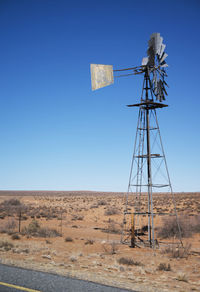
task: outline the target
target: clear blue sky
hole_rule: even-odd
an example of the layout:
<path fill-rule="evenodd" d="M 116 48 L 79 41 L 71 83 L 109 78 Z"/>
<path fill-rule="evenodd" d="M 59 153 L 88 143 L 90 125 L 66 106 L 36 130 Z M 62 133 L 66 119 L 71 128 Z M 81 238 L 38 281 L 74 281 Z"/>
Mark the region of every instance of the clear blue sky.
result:
<path fill-rule="evenodd" d="M 140 65 L 142 58 L 146 55 L 147 43 L 151 33 L 159 31 L 164 38 L 168 55 L 167 61 L 169 65 L 168 72 L 169 95 L 167 101 L 169 108 L 158 111 L 159 122 L 172 183 L 174 191 L 200 191 L 200 115 L 199 111 L 200 105 L 200 72 L 200 0 L 143 1 L 125 0 L 106 1 L 16 0 L 0 0 L 0 157 L 0 189 L 33 190 L 90 190 L 125 191 L 127 187 L 138 113 L 136 109 L 127 109 L 126 104 L 137 102 L 141 92 L 142 76 L 117 79 L 114 85 L 92 92 L 91 88 L 89 67 L 90 63 L 111 64 L 116 68 Z"/>

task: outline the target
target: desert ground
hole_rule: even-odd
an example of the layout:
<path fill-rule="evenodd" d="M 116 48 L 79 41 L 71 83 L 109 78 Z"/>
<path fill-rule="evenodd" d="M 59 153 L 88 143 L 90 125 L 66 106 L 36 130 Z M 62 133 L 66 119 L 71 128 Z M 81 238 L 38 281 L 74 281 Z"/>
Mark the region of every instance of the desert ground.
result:
<path fill-rule="evenodd" d="M 173 213 L 172 199 L 167 194 L 155 194 L 154 199 L 155 212 L 169 214 L 164 216 L 155 215 L 155 233 L 156 245 L 154 249 L 141 244 L 134 248 L 130 248 L 128 233 L 129 226 L 126 230 L 127 244 L 121 244 L 121 238 L 124 204 L 124 195 L 120 193 L 92 192 L 88 191 L 67 192 L 42 191 L 0 191 L 0 262 L 7 264 L 55 273 L 124 288 L 140 291 L 200 291 L 200 193 L 175 193 L 175 199 L 182 237 L 182 245 L 177 234 L 175 217 L 169 215 Z M 147 220 L 145 216 L 140 221 L 140 225 L 145 226 Z M 134 200 L 134 194 L 130 199 L 130 210 Z M 146 195 L 141 198 L 145 209 Z"/>

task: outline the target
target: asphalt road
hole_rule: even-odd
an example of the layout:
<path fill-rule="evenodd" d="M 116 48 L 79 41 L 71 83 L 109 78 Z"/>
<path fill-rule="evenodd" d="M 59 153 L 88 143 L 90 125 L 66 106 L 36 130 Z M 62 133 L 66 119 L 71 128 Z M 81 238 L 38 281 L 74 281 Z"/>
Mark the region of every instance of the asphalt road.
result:
<path fill-rule="evenodd" d="M 24 269 L 0 264 L 0 292 L 15 292 L 19 291 L 34 292 L 65 292 L 63 291 L 70 292 L 116 292 L 127 292 L 131 290 L 129 290 L 112 287 L 91 282 L 76 279 L 57 275 L 53 274 Z"/>

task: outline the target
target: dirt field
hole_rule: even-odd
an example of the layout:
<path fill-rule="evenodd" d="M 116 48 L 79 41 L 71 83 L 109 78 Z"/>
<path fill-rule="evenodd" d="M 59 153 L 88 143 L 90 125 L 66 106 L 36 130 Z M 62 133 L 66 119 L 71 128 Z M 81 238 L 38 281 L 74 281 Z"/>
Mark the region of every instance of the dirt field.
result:
<path fill-rule="evenodd" d="M 0 191 L 0 262 L 39 270 L 52 272 L 124 288 L 140 291 L 200 291 L 200 193 L 181 193 L 175 194 L 177 209 L 184 235 L 183 241 L 184 249 L 176 236 L 167 237 L 164 230 L 164 236 L 161 236 L 162 226 L 170 226 L 173 217 L 155 216 L 156 237 L 158 244 L 154 250 L 147 247 L 130 248 L 127 244 L 120 243 L 123 218 L 124 199 L 122 193 L 85 192 L 12 192 Z M 155 211 L 173 213 L 172 199 L 166 194 L 157 194 L 154 198 Z M 146 225 L 145 217 L 140 224 Z M 146 196 L 141 199 L 145 202 Z"/>

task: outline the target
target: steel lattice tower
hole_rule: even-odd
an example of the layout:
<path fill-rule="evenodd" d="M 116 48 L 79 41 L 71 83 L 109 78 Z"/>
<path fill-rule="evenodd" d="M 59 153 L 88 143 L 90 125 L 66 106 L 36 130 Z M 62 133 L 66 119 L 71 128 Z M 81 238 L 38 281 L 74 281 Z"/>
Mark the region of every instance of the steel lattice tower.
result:
<path fill-rule="evenodd" d="M 155 102 L 153 96 L 153 92 L 150 78 L 148 68 L 145 70 L 141 99 L 139 104 L 128 105 L 128 107 L 139 107 L 138 120 L 133 154 L 129 179 L 128 188 L 125 198 L 124 220 L 123 225 L 122 242 L 127 242 L 132 232 L 131 245 L 134 247 L 138 238 L 144 242 L 139 236 L 142 232 L 141 217 L 147 217 L 148 240 L 147 241 L 149 246 L 155 247 L 154 226 L 154 217 L 157 215 L 167 215 L 164 213 L 154 212 L 153 194 L 164 190 L 168 196 L 171 196 L 173 203 L 173 212 L 169 215 L 175 215 L 177 221 L 179 232 L 180 232 L 176 209 L 176 205 L 171 183 L 165 155 L 159 127 L 156 110 L 169 106 L 162 103 Z M 125 234 L 127 220 L 127 215 L 133 215 L 130 232 L 128 232 L 128 238 Z"/>

